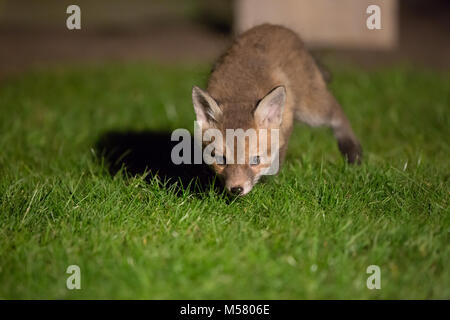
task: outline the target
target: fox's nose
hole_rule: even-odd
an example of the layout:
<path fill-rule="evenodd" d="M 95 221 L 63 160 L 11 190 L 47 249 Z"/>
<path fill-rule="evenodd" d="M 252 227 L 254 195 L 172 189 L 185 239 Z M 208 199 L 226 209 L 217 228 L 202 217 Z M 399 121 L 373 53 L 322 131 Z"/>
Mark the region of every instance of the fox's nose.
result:
<path fill-rule="evenodd" d="M 243 188 L 240 186 L 236 186 L 238 187 L 232 187 L 230 191 L 232 191 L 230 192 L 236 195 L 240 195 L 243 191 Z"/>

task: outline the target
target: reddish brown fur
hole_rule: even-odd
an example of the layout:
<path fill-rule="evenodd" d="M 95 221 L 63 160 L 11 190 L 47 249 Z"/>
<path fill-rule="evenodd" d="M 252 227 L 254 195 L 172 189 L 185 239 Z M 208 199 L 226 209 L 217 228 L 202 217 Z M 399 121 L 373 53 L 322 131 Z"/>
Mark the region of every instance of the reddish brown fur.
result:
<path fill-rule="evenodd" d="M 358 160 L 361 155 L 359 144 L 342 109 L 328 90 L 324 79 L 314 60 L 307 51 L 303 43 L 295 33 L 287 28 L 268 24 L 264 24 L 251 29 L 237 38 L 231 47 L 216 64 L 209 80 L 207 91 L 218 103 L 223 111 L 222 128 L 243 128 L 252 126 L 252 112 L 258 101 L 276 86 L 283 85 L 287 88 L 287 100 L 281 129 L 283 141 L 282 154 L 284 154 L 292 128 L 294 118 L 313 126 L 326 125 L 332 127 L 338 140 L 351 140 L 350 154 L 346 155 L 350 161 Z"/>
<path fill-rule="evenodd" d="M 304 122 L 312 126 L 325 125 L 332 128 L 342 153 L 351 162 L 359 162 L 362 154 L 360 145 L 352 130 L 350 125 L 340 106 L 327 88 L 326 83 L 317 65 L 305 48 L 304 44 L 294 32 L 282 26 L 264 24 L 251 29 L 239 36 L 228 51 L 221 57 L 214 67 L 209 79 L 207 91 L 212 98 L 216 101 L 222 112 L 215 125 L 220 130 L 241 128 L 245 130 L 249 128 L 256 128 L 254 117 L 254 111 L 260 100 L 264 97 L 275 87 L 283 85 L 286 89 L 286 99 L 280 128 L 280 149 L 281 161 L 283 160 L 293 125 L 294 119 Z"/>

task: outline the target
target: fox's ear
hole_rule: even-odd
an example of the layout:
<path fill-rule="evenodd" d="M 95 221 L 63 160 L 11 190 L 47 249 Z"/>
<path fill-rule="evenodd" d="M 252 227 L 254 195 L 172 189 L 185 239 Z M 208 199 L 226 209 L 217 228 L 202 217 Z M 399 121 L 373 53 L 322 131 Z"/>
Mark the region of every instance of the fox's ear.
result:
<path fill-rule="evenodd" d="M 284 107 L 286 99 L 286 90 L 284 86 L 278 86 L 269 92 L 258 104 L 254 112 L 254 117 L 256 121 L 259 126 L 266 127 L 277 126 L 281 124 Z"/>
<path fill-rule="evenodd" d="M 197 121 L 204 125 L 208 124 L 212 122 L 218 122 L 222 113 L 222 112 L 216 101 L 205 91 L 194 85 L 192 92 L 192 98 L 195 111 L 197 119 Z"/>

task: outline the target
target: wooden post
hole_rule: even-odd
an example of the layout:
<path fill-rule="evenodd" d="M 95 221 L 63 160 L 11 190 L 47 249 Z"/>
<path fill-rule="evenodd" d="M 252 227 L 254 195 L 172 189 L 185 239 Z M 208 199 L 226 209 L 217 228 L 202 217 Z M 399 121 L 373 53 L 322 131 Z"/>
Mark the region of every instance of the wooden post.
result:
<path fill-rule="evenodd" d="M 396 46 L 398 35 L 398 19 L 397 15 L 398 7 L 397 0 L 235 0 L 234 14 L 235 18 L 235 31 L 239 33 L 261 23 L 267 23 L 280 24 L 288 27 L 299 33 L 303 40 L 311 47 L 327 47 L 373 49 L 390 49 Z M 366 12 L 369 5 L 376 5 L 380 7 L 381 29 L 370 30 L 365 23 L 371 14 Z"/>

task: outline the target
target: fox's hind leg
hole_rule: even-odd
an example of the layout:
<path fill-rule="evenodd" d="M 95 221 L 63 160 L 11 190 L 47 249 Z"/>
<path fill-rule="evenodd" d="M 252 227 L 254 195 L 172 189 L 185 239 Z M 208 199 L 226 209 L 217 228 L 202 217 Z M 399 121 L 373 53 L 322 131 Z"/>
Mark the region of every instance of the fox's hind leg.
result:
<path fill-rule="evenodd" d="M 339 104 L 331 93 L 326 88 L 322 92 L 318 93 L 309 101 L 302 101 L 296 109 L 295 112 L 295 119 L 301 121 L 311 126 L 326 126 L 331 128 L 338 143 L 339 150 L 349 163 L 360 163 L 362 158 L 362 148 L 351 127 L 350 123 Z"/>
<path fill-rule="evenodd" d="M 330 93 L 331 99 L 331 109 L 332 115 L 330 119 L 327 124 L 333 131 L 334 135 L 337 140 L 339 149 L 340 151 L 349 163 L 355 163 L 360 164 L 362 157 L 362 148 L 358 140 L 351 127 L 350 123 L 348 119 L 344 113 L 341 107 L 334 97 Z"/>

